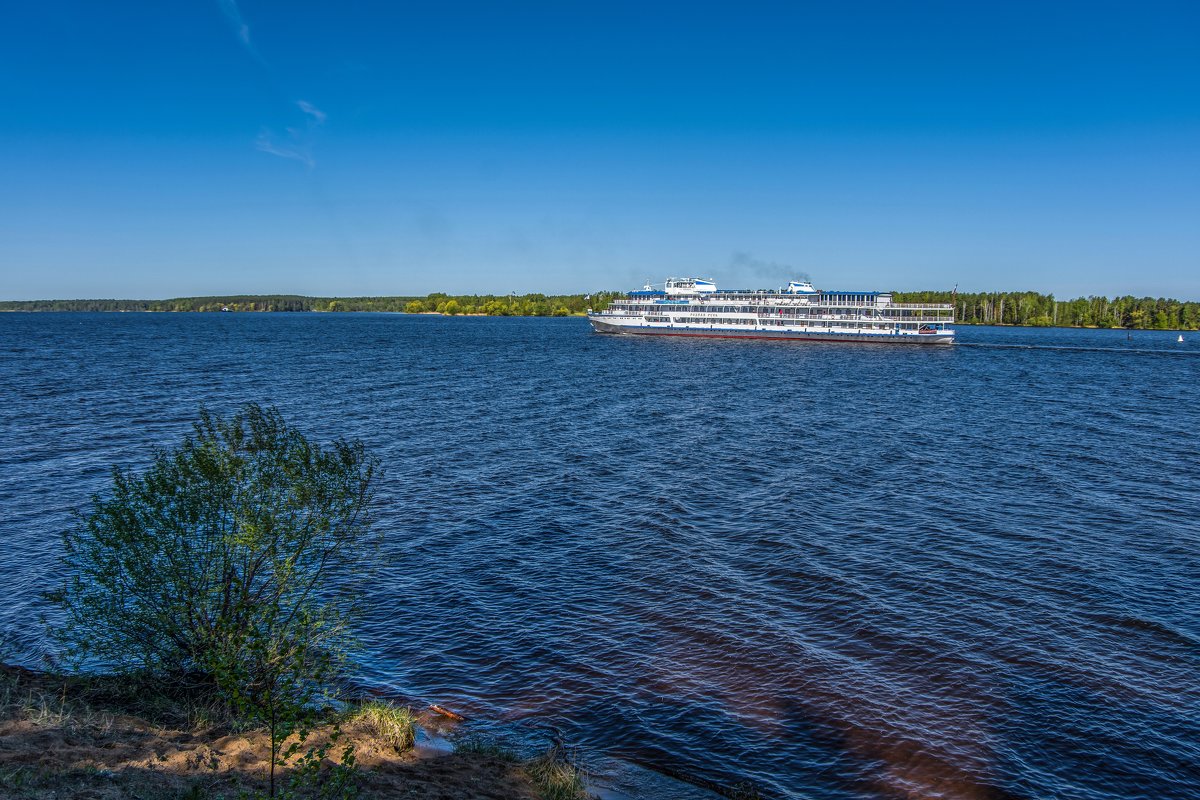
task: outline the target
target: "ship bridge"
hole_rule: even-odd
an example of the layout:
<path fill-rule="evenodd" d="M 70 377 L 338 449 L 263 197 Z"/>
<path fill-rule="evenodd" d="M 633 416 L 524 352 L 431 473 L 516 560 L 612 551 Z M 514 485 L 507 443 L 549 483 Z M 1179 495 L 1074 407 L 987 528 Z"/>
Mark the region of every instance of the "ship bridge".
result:
<path fill-rule="evenodd" d="M 668 278 L 664 287 L 666 293 L 674 295 L 697 295 L 715 293 L 717 289 L 715 281 L 701 278 Z"/>

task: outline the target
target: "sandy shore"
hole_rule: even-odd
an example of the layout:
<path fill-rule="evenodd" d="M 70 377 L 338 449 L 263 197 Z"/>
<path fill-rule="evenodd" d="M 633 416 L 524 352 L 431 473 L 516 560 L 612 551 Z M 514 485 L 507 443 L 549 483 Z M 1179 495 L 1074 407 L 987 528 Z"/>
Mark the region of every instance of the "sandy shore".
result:
<path fill-rule="evenodd" d="M 263 731 L 235 731 L 206 719 L 201 709 L 178 708 L 144 716 L 130 713 L 126 703 L 103 700 L 87 683 L 0 665 L 0 797 L 45 800 L 64 798 L 202 798 L 235 797 L 244 790 L 265 789 L 270 747 Z M 533 800 L 541 795 L 529 763 L 486 749 L 424 757 L 411 749 L 399 753 L 365 723 L 349 723 L 344 728 L 346 739 L 355 746 L 360 797 L 389 797 Z M 316 731 L 309 742 L 319 742 L 326 731 Z"/>

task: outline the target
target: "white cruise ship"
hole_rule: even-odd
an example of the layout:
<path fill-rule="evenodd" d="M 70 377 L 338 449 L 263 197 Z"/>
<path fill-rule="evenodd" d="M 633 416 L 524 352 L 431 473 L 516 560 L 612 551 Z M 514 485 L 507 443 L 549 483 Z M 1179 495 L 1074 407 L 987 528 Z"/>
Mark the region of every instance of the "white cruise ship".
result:
<path fill-rule="evenodd" d="M 599 333 L 822 341 L 951 344 L 954 339 L 952 304 L 894 303 L 890 293 L 849 291 L 820 291 L 807 281 L 792 281 L 782 290 L 722 290 L 711 280 L 695 278 L 670 278 L 661 291 L 649 285 L 614 302 L 603 311 L 587 313 L 593 328 Z"/>

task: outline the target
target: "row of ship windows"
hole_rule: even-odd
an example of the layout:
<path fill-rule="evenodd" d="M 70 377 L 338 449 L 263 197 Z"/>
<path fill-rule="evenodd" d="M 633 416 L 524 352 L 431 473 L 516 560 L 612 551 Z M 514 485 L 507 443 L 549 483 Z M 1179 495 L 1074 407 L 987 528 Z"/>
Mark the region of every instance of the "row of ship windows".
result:
<path fill-rule="evenodd" d="M 701 308 L 662 309 L 673 311 L 677 310 L 690 313 L 694 310 L 711 314 L 720 313 L 761 314 L 774 314 L 779 313 L 780 309 L 776 307 L 726 306 L 705 306 Z M 609 309 L 636 313 L 643 313 L 646 309 L 646 305 L 612 304 Z M 787 313 L 794 313 L 799 309 L 787 309 Z"/>
<path fill-rule="evenodd" d="M 813 314 L 816 308 L 738 307 L 706 307 L 702 309 L 683 308 L 675 309 L 649 309 L 644 305 L 631 305 L 615 304 L 609 307 L 609 313 L 623 313 L 635 316 L 639 316 L 645 313 L 678 313 L 693 314 L 701 311 L 707 314 L 752 314 L 764 317 L 807 317 Z M 869 316 L 884 315 L 890 318 L 900 318 L 939 315 L 942 309 L 920 309 L 922 310 L 862 308 L 849 307 L 840 314 L 845 315 L 860 310 Z"/>
<path fill-rule="evenodd" d="M 752 319 L 736 319 L 712 317 L 693 316 L 672 318 L 665 316 L 648 315 L 644 318 L 649 322 L 684 324 L 721 325 L 772 325 L 781 326 L 798 324 L 797 322 L 779 319 L 756 320 Z M 897 326 L 890 323 L 856 323 L 821 321 L 814 320 L 803 323 L 809 327 L 831 327 L 846 328 L 850 327 L 871 330 L 890 330 Z M 898 327 L 905 328 L 915 328 L 917 323 L 900 323 Z"/>
<path fill-rule="evenodd" d="M 952 318 L 931 314 L 927 315 L 877 316 L 852 314 L 828 315 L 774 315 L 756 318 L 720 317 L 689 314 L 668 316 L 661 313 L 608 313 L 614 316 L 621 316 L 637 319 L 645 318 L 651 321 L 673 321 L 677 323 L 717 324 L 738 325 L 824 325 L 830 323 L 840 325 L 864 324 L 881 326 L 885 328 L 897 325 L 907 326 L 922 323 L 938 323 L 953 322 Z"/>
<path fill-rule="evenodd" d="M 645 319 L 650 322 L 674 322 L 678 324 L 690 323 L 703 324 L 746 325 L 755 325 L 757 320 L 751 319 L 722 318 L 697 316 L 677 317 L 673 318 L 665 316 L 646 315 Z"/>

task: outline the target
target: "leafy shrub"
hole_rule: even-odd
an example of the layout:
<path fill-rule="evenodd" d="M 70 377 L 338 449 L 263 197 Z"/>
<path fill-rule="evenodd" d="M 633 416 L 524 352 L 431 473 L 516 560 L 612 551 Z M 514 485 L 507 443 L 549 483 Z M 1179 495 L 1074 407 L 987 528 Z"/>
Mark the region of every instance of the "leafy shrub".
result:
<path fill-rule="evenodd" d="M 359 442 L 336 441 L 325 448 L 310 442 L 275 411 L 250 404 L 225 421 L 203 411 L 193 433 L 173 450 L 157 450 L 150 467 L 141 475 L 114 469 L 111 491 L 93 498 L 91 511 L 64 535 L 66 582 L 49 597 L 65 610 L 65 623 L 56 635 L 66 655 L 115 671 L 148 673 L 160 679 L 214 681 L 217 670 L 228 669 L 229 649 L 244 649 L 252 638 L 273 651 L 268 657 L 304 661 L 316 652 L 346 644 L 346 621 L 356 609 L 357 595 L 353 591 L 326 592 L 331 576 L 352 579 L 371 545 L 367 510 L 377 463 Z M 261 632 L 275 632 L 261 641 Z"/>
<path fill-rule="evenodd" d="M 215 690 L 236 713 L 269 727 L 272 741 L 271 791 L 274 795 L 274 765 L 295 754 L 315 721 L 319 702 L 342 671 L 352 639 L 348 625 L 363 594 L 355 588 L 377 540 L 371 535 L 368 508 L 378 463 L 359 442 L 338 440 L 322 448 L 285 423 L 278 411 L 248 404 L 227 420 L 202 411 L 193 433 L 173 450 L 158 450 L 144 474 L 114 470 L 111 491 L 93 498 L 91 510 L 64 536 L 66 581 L 50 598 L 62 607 L 66 621 L 55 634 L 66 657 L 93 667 L 152 678 L 160 686 Z"/>

